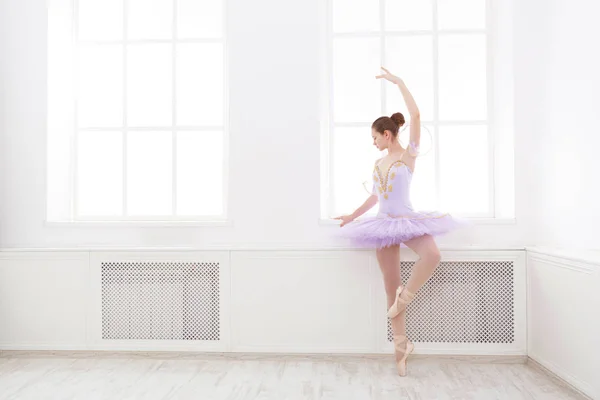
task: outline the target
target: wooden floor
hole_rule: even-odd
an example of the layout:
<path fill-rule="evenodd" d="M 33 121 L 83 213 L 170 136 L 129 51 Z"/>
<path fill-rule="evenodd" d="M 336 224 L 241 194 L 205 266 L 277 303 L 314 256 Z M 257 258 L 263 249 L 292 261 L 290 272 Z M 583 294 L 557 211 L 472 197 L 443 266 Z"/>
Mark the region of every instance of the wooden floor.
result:
<path fill-rule="evenodd" d="M 303 357 L 299 356 L 281 357 L 232 356 L 178 357 L 159 355 L 136 356 L 119 354 L 63 355 L 51 355 L 20 353 L 2 353 L 0 357 L 0 399 L 80 399 L 84 400 L 103 399 L 174 399 L 221 400 L 272 399 L 276 400 L 297 399 L 383 400 L 390 399 L 478 399 L 549 399 L 564 400 L 584 398 L 532 365 L 479 359 L 467 361 L 448 358 L 415 357 L 409 364 L 409 377 L 397 377 L 391 357 L 331 357 L 323 356 Z"/>

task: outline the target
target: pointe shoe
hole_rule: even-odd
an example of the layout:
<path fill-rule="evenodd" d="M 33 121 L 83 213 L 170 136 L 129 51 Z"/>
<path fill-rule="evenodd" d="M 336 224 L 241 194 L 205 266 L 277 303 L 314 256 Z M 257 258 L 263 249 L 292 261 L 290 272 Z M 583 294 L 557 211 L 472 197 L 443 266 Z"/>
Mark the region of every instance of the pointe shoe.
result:
<path fill-rule="evenodd" d="M 394 302 L 387 312 L 387 316 L 390 318 L 394 318 L 403 311 L 405 310 L 408 305 L 414 299 L 414 295 L 407 290 L 401 286 L 398 286 L 396 293 L 396 297 Z M 400 296 L 403 295 L 404 299 Z"/>
<path fill-rule="evenodd" d="M 399 352 L 403 354 L 402 358 L 396 362 L 397 370 L 399 375 L 403 377 L 407 375 L 407 365 L 406 361 L 409 355 L 413 352 L 414 348 L 414 344 L 408 340 L 407 336 L 401 335 L 394 335 L 393 338 L 395 351 Z"/>

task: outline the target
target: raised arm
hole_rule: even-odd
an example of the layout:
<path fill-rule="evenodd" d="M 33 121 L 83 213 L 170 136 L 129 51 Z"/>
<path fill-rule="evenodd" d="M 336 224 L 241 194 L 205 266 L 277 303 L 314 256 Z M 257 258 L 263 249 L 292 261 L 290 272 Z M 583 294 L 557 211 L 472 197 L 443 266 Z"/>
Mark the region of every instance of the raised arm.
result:
<path fill-rule="evenodd" d="M 386 73 L 376 76 L 377 79 L 385 79 L 398 86 L 404 100 L 410 116 L 410 143 L 417 148 L 420 144 L 420 125 L 421 127 L 420 113 L 419 109 L 412 95 L 402 79 L 392 74 L 390 71 L 383 67 L 380 68 Z"/>

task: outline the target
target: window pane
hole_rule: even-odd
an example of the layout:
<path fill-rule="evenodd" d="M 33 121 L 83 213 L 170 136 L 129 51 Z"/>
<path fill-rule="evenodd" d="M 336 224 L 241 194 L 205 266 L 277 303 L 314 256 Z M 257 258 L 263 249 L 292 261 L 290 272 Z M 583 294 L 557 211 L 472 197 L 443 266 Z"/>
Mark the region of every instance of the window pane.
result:
<path fill-rule="evenodd" d="M 439 37 L 439 80 L 440 120 L 485 120 L 487 116 L 487 99 L 486 44 L 484 35 L 444 35 Z"/>
<path fill-rule="evenodd" d="M 414 97 L 420 109 L 422 120 L 433 120 L 433 94 L 433 69 L 432 36 L 399 37 L 386 37 L 386 66 L 391 72 L 400 76 L 404 81 Z M 386 116 L 399 111 L 406 114 L 406 106 L 399 89 L 394 85 L 387 83 L 385 87 L 387 99 L 386 106 Z M 411 62 L 406 62 L 409 55 Z"/>
<path fill-rule="evenodd" d="M 486 0 L 438 0 L 438 13 L 439 29 L 485 29 L 486 25 Z"/>
<path fill-rule="evenodd" d="M 128 38 L 133 40 L 142 39 L 172 39 L 173 1 L 173 0 L 128 0 Z"/>
<path fill-rule="evenodd" d="M 223 34 L 223 5 L 222 1 L 216 0 L 178 0 L 177 16 L 178 20 L 178 38 L 220 38 Z"/>
<path fill-rule="evenodd" d="M 392 31 L 423 30 L 431 30 L 433 15 L 431 0 L 386 0 L 386 7 L 385 11 L 386 23 L 386 31 Z"/>
<path fill-rule="evenodd" d="M 351 212 L 363 203 L 370 194 L 372 187 L 372 176 L 375 161 L 383 155 L 373 145 L 370 126 L 367 125 L 363 128 L 335 128 L 332 156 L 332 166 L 333 210 L 334 214 L 338 214 Z"/>
<path fill-rule="evenodd" d="M 127 144 L 127 172 L 128 214 L 133 215 L 172 215 L 172 132 L 129 132 Z"/>
<path fill-rule="evenodd" d="M 177 125 L 223 125 L 223 46 L 219 44 L 179 44 L 177 48 Z"/>
<path fill-rule="evenodd" d="M 79 40 L 99 41 L 104 40 L 122 40 L 123 36 L 123 0 L 79 0 L 78 4 L 79 18 L 78 22 Z"/>
<path fill-rule="evenodd" d="M 177 132 L 177 215 L 221 215 L 223 211 L 223 133 L 219 131 L 187 132 Z"/>
<path fill-rule="evenodd" d="M 123 209 L 123 149 L 122 132 L 102 132 L 96 131 L 94 132 L 80 132 L 78 136 L 77 161 L 77 190 L 78 216 L 117 216 L 122 215 Z"/>
<path fill-rule="evenodd" d="M 119 44 L 114 46 L 104 46 L 82 47 L 79 53 L 79 73 L 78 126 L 83 127 L 114 127 L 123 125 L 123 71 L 122 48 Z"/>
<path fill-rule="evenodd" d="M 340 32 L 375 31 L 380 31 L 379 10 L 379 1 L 375 2 L 371 0 L 333 0 L 333 32 Z"/>
<path fill-rule="evenodd" d="M 443 211 L 472 214 L 489 212 L 489 198 L 490 192 L 489 169 L 490 165 L 487 126 L 449 126 L 440 128 L 439 133 L 440 161 L 441 197 Z"/>
<path fill-rule="evenodd" d="M 380 73 L 379 38 L 339 38 L 334 40 L 333 68 L 334 102 L 334 121 L 339 122 L 371 122 L 381 115 L 381 102 L 380 98 L 381 82 L 374 77 Z"/>
<path fill-rule="evenodd" d="M 433 144 L 432 137 L 434 130 L 432 126 L 422 124 L 420 145 L 421 151 L 421 155 L 417 158 L 410 190 L 411 192 L 411 201 L 415 210 L 435 210 L 437 207 L 435 161 L 435 149 Z M 399 141 L 405 149 L 409 141 L 409 135 L 410 127 L 406 126 L 399 134 Z"/>
<path fill-rule="evenodd" d="M 151 44 L 147 45 L 129 45 L 128 60 L 128 102 L 128 125 L 133 126 L 172 126 L 172 56 L 171 45 L 165 44 Z"/>

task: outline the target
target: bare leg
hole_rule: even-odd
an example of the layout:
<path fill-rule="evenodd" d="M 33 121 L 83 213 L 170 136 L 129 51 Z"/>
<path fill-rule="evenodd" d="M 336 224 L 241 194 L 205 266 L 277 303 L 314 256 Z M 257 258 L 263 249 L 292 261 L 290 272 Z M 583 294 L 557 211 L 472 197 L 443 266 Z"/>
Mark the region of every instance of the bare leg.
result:
<path fill-rule="evenodd" d="M 376 250 L 377 259 L 383 276 L 388 308 L 392 305 L 395 299 L 396 289 L 401 284 L 400 267 L 400 250 L 399 246 L 392 246 Z"/>
<path fill-rule="evenodd" d="M 382 272 L 387 299 L 387 305 L 388 309 L 396 299 L 397 288 L 401 286 L 400 263 L 400 256 L 399 245 L 376 250 L 377 258 Z M 397 363 L 405 357 L 406 349 L 408 345 L 408 341 L 406 337 L 406 310 L 404 310 L 396 316 L 390 319 L 392 329 L 394 336 L 395 359 Z M 404 376 L 406 372 L 406 366 L 404 360 L 399 367 L 399 373 Z"/>
<path fill-rule="evenodd" d="M 389 310 L 387 315 L 391 318 L 406 309 L 406 307 L 413 299 L 415 295 L 431 276 L 440 262 L 440 253 L 432 236 L 428 235 L 424 235 L 405 242 L 406 246 L 412 249 L 420 258 L 413 267 L 411 275 L 405 287 L 398 290 L 396 299 Z"/>
<path fill-rule="evenodd" d="M 406 289 L 411 293 L 416 294 L 429 279 L 439 264 L 441 257 L 439 250 L 432 236 L 428 235 L 423 236 L 412 239 L 406 242 L 405 245 L 415 252 L 420 257 L 413 267 L 411 275 L 406 285 Z"/>

